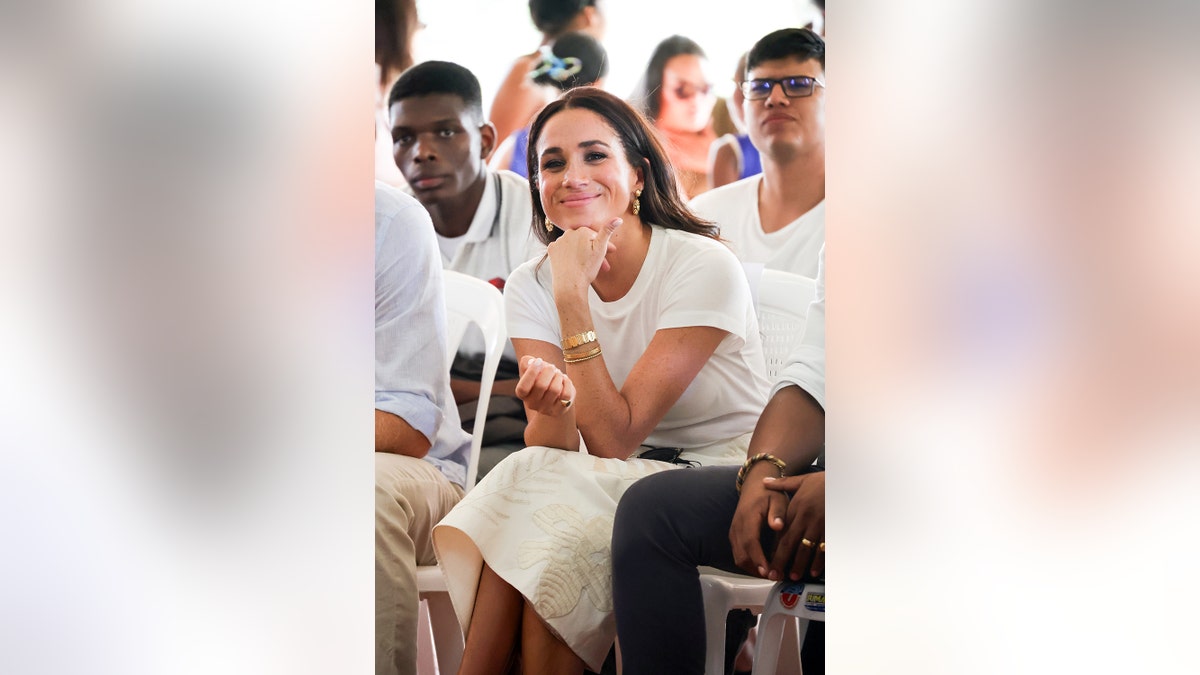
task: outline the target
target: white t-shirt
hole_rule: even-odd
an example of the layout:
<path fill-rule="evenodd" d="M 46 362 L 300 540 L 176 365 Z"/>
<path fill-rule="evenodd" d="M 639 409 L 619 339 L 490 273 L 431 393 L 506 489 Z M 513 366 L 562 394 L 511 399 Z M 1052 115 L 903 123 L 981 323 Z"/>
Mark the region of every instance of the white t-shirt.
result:
<path fill-rule="evenodd" d="M 729 332 L 687 389 L 646 440 L 644 445 L 687 448 L 698 448 L 752 432 L 766 402 L 768 387 L 758 326 L 746 277 L 735 256 L 723 244 L 701 236 L 653 226 L 647 257 L 629 293 L 616 301 L 604 302 L 589 288 L 589 304 L 599 344 L 604 348 L 603 359 L 616 387 L 620 389 L 657 330 L 695 326 L 712 326 Z M 506 293 L 506 311 L 510 337 L 542 340 L 558 347 L 562 343 L 561 326 L 553 296 L 551 264 L 548 260 L 538 268 L 538 261 L 528 262 L 511 275 Z"/>
<path fill-rule="evenodd" d="M 758 211 L 758 192 L 763 176 L 757 175 L 703 193 L 690 202 L 691 209 L 702 218 L 715 222 L 720 228 L 720 233 L 743 263 L 764 263 L 766 268 L 790 272 L 814 279 L 817 274 L 819 252 L 824 244 L 825 224 L 825 205 L 823 200 L 797 219 L 779 230 L 771 233 L 764 233 Z"/>
<path fill-rule="evenodd" d="M 437 235 L 444 268 L 460 272 L 487 281 L 495 279 L 507 280 L 512 271 L 526 261 L 542 255 L 545 247 L 531 234 L 532 208 L 528 181 L 520 176 L 507 170 L 489 171 L 482 197 L 468 231 L 460 237 L 450 238 Z"/>

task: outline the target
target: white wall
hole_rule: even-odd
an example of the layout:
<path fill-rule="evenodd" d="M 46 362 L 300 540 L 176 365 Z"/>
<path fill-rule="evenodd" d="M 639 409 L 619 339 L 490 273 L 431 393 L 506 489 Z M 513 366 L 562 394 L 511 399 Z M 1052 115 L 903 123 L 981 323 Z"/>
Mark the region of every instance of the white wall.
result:
<path fill-rule="evenodd" d="M 732 90 L 732 76 L 738 56 L 762 36 L 781 27 L 800 26 L 820 19 L 818 10 L 807 0 L 737 0 L 733 2 L 681 2 L 677 0 L 600 0 L 609 24 L 604 42 L 610 58 L 610 71 L 605 89 L 622 97 L 629 96 L 656 44 L 672 34 L 682 34 L 698 42 L 708 54 L 718 95 L 727 96 Z M 533 51 L 541 40 L 529 17 L 527 0 L 418 0 L 419 18 L 428 26 L 416 37 L 415 54 L 417 60 L 450 60 L 469 68 L 480 80 L 486 109 L 515 57 Z"/>

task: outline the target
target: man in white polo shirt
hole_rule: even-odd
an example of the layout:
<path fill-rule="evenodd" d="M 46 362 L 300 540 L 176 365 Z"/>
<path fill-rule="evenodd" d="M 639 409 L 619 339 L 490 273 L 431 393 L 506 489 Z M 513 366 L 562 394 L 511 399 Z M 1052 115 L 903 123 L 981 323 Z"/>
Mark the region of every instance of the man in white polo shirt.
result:
<path fill-rule="evenodd" d="M 715 222 L 742 262 L 816 278 L 819 252 L 824 242 L 825 203 L 824 74 L 824 40 L 811 30 L 791 28 L 772 32 L 755 43 L 747 58 L 744 111 L 751 143 L 760 151 L 763 173 L 704 193 L 690 203 L 699 216 Z"/>
<path fill-rule="evenodd" d="M 442 257 L 443 267 L 489 281 L 501 288 L 511 271 L 543 250 L 532 234 L 532 210 L 529 184 L 525 179 L 509 171 L 490 171 L 485 161 L 496 145 L 495 130 L 483 117 L 479 82 L 469 70 L 454 63 L 428 60 L 405 71 L 390 91 L 389 104 L 395 160 L 411 191 L 430 213 Z"/>
<path fill-rule="evenodd" d="M 532 208 L 529 181 L 507 170 L 491 171 L 485 161 L 496 145 L 495 128 L 483 117 L 480 86 L 476 77 L 465 67 L 444 61 L 427 61 L 406 69 L 392 88 L 388 100 L 395 160 L 412 193 L 427 210 L 432 220 L 444 269 L 460 272 L 489 282 L 501 289 L 512 270 L 545 250 L 532 233 Z M 463 412 L 464 419 L 470 419 L 479 390 L 479 370 L 482 365 L 482 336 L 472 329 L 464 338 L 452 374 L 452 387 L 457 403 L 469 405 Z M 512 345 L 507 345 L 492 393 L 512 398 L 517 370 Z M 508 411 L 518 419 L 515 425 L 490 425 L 510 436 L 520 436 L 524 425 L 523 408 L 511 401 L 504 405 L 493 400 L 492 417 Z"/>

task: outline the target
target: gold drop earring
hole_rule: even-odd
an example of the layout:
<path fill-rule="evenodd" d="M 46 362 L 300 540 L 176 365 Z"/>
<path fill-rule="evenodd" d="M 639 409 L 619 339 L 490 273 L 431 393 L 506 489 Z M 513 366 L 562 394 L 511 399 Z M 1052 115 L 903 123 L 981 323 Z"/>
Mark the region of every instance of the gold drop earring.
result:
<path fill-rule="evenodd" d="M 633 204 L 632 205 L 632 212 L 634 215 L 638 215 L 640 211 L 640 196 L 642 193 L 642 188 L 635 189 Z"/>
<path fill-rule="evenodd" d="M 552 232 L 554 228 L 554 224 L 550 221 L 547 219 L 544 224 L 545 224 L 545 228 L 548 234 Z"/>

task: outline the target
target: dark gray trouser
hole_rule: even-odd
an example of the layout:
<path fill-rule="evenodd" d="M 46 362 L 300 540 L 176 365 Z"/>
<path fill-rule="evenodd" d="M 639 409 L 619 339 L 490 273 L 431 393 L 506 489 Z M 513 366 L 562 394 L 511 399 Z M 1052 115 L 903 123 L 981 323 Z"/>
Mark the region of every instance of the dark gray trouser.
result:
<path fill-rule="evenodd" d="M 734 484 L 738 466 L 679 469 L 652 475 L 637 482 L 621 497 L 615 517 L 612 546 L 614 601 L 618 635 L 625 675 L 703 674 L 706 648 L 704 613 L 697 566 L 709 566 L 744 574 L 734 563 L 728 534 L 739 497 Z M 806 675 L 823 672 L 824 623 L 811 622 L 805 643 L 804 663 Z"/>

